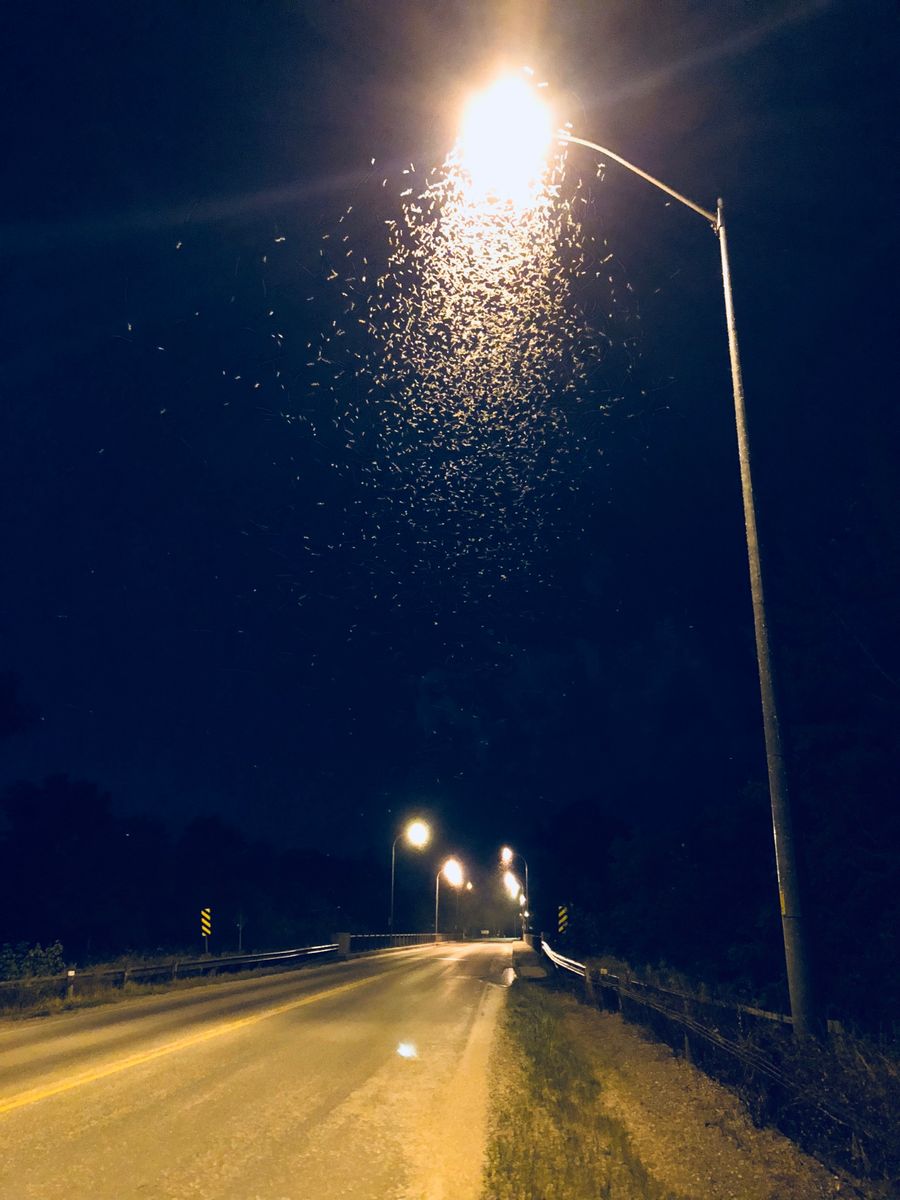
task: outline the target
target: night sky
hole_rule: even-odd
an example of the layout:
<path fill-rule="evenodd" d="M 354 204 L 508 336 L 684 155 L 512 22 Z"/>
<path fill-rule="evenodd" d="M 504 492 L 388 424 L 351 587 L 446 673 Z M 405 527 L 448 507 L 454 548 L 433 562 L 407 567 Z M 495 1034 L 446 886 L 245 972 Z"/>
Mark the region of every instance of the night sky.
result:
<path fill-rule="evenodd" d="M 503 840 L 535 851 L 576 811 L 598 834 L 613 817 L 677 830 L 687 814 L 728 800 L 765 776 L 717 243 L 703 221 L 611 164 L 601 175 L 588 152 L 571 151 L 566 179 L 592 271 L 577 299 L 596 362 L 550 405 L 527 463 L 503 423 L 482 429 L 493 470 L 459 502 L 414 420 L 371 454 L 373 340 L 334 286 L 365 255 L 374 275 L 387 269 L 387 232 L 412 177 L 440 164 L 453 142 L 462 97 L 500 66 L 531 65 L 578 134 L 607 144 L 707 207 L 726 201 L 773 631 L 795 790 L 810 804 L 823 739 L 876 747 L 849 777 L 874 812 L 894 804 L 900 668 L 894 624 L 898 567 L 894 345 L 896 23 L 889 3 L 612 0 L 608 3 L 299 0 L 286 3 L 19 5 L 4 18 L 14 59 L 1 246 L 5 278 L 0 670 L 13 672 L 38 719 L 5 743 L 0 784 L 62 771 L 108 788 L 119 811 L 152 813 L 175 825 L 211 813 L 277 843 L 381 854 L 405 812 L 430 812 L 446 847 L 486 859 Z M 330 332 L 327 369 L 309 365 Z"/>

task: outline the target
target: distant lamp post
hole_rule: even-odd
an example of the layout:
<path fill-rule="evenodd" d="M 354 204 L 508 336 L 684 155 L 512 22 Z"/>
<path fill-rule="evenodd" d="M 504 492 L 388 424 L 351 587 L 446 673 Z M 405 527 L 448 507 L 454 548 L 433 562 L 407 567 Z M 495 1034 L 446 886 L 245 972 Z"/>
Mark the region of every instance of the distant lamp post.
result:
<path fill-rule="evenodd" d="M 442 877 L 454 888 L 458 889 L 464 884 L 464 871 L 461 863 L 455 858 L 451 857 L 446 860 L 436 875 L 435 890 L 435 942 L 437 942 L 439 929 L 439 916 L 440 882 Z"/>
<path fill-rule="evenodd" d="M 511 870 L 507 870 L 503 876 L 503 884 L 507 892 L 511 899 L 517 900 L 521 891 L 521 884 L 515 875 Z"/>
<path fill-rule="evenodd" d="M 525 882 L 524 893 L 526 901 L 530 901 L 530 895 L 528 877 L 528 863 L 524 856 L 519 853 L 515 852 L 509 846 L 505 846 L 501 849 L 500 856 L 501 866 L 509 868 L 514 859 L 517 858 L 523 863 L 525 874 Z"/>
<path fill-rule="evenodd" d="M 817 1016 L 810 974 L 789 795 L 782 747 L 766 613 L 742 375 L 733 300 L 730 265 L 722 200 L 718 199 L 715 210 L 704 208 L 606 147 L 562 130 L 556 135 L 561 144 L 582 146 L 623 167 L 708 221 L 719 242 L 726 326 L 731 372 L 754 625 L 786 970 L 794 1032 L 801 1037 L 817 1032 Z M 533 184 L 538 156 L 545 168 L 550 141 L 544 131 L 554 120 L 548 107 L 543 117 L 538 115 L 539 97 L 520 76 L 515 84 L 506 78 L 473 98 L 465 111 L 459 141 L 461 164 L 472 180 L 473 194 L 491 200 L 507 198 L 520 205 L 536 199 L 540 192 Z M 485 149 L 488 141 L 494 153 L 492 158 Z"/>
<path fill-rule="evenodd" d="M 431 831 L 429 825 L 421 819 L 412 819 L 395 838 L 392 845 L 391 862 L 391 880 L 390 899 L 389 932 L 394 933 L 394 911 L 396 850 L 398 842 L 402 840 L 415 849 L 423 849 L 431 840 Z"/>
<path fill-rule="evenodd" d="M 506 870 L 502 877 L 503 885 L 510 899 L 521 906 L 524 906 L 525 900 L 524 894 L 519 880 L 511 870 Z M 516 936 L 516 931 L 518 911 L 517 909 L 513 921 L 513 936 Z"/>

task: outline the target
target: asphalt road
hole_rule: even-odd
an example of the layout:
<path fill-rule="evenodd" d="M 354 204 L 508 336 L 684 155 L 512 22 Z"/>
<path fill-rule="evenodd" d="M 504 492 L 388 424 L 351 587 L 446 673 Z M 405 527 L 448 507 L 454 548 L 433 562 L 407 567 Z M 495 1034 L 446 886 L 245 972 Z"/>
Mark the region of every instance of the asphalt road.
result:
<path fill-rule="evenodd" d="M 0 1199 L 7 1200 L 124 1200 L 130 1196 L 158 1200 L 395 1200 L 478 1200 L 485 1135 L 488 1057 L 493 1029 L 511 974 L 511 943 L 445 944 L 268 977 L 217 984 L 39 1020 L 0 1023 Z"/>

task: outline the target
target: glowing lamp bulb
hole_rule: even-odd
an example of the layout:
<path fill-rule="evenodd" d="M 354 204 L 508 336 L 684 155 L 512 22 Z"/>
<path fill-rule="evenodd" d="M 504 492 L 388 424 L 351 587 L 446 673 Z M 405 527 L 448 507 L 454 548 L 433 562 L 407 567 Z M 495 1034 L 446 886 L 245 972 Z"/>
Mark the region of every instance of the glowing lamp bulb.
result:
<path fill-rule="evenodd" d="M 457 859 L 451 858 L 444 863 L 442 873 L 447 882 L 453 886 L 458 887 L 462 886 L 464 879 L 464 874 L 462 866 Z"/>
<path fill-rule="evenodd" d="M 500 854 L 501 862 L 504 866 L 509 866 L 514 856 L 511 848 L 505 845 L 502 849 Z"/>
<path fill-rule="evenodd" d="M 511 871 L 506 871 L 503 877 L 503 883 L 509 895 L 513 900 L 517 899 L 521 891 L 521 887 L 518 880 Z"/>
<path fill-rule="evenodd" d="M 464 112 L 459 139 L 460 162 L 470 179 L 475 196 L 510 202 L 519 207 L 526 206 L 533 199 L 545 171 L 548 150 L 553 136 L 553 124 L 550 111 L 523 77 L 505 76 L 471 99 Z"/>
<path fill-rule="evenodd" d="M 431 835 L 429 826 L 424 822 L 420 820 L 413 820 L 407 827 L 405 831 L 406 841 L 412 846 L 416 848 L 421 848 L 428 844 Z"/>

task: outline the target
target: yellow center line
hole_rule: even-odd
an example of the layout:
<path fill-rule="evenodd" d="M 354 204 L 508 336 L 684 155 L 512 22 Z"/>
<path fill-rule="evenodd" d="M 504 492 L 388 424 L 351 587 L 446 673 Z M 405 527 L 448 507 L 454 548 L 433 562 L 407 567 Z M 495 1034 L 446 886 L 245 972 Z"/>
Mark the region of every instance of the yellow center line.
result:
<path fill-rule="evenodd" d="M 272 1007 L 263 1011 L 221 1023 L 149 1050 L 130 1055 L 102 1066 L 70 1075 L 61 1080 L 32 1088 L 0 1101 L 0 1115 L 5 1114 L 112 1076 L 131 1068 L 143 1065 L 177 1052 L 199 1045 L 281 1014 L 352 991 L 383 977 L 383 972 L 346 983 Z"/>

